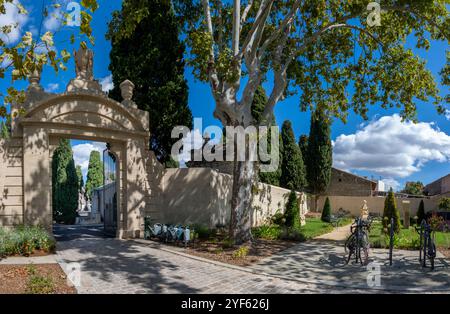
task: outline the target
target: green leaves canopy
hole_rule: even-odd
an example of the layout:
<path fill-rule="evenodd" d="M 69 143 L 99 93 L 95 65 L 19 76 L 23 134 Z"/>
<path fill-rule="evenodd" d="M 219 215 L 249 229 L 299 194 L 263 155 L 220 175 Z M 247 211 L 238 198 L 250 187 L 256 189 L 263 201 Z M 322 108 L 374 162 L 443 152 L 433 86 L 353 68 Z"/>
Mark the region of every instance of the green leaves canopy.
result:
<path fill-rule="evenodd" d="M 90 199 L 92 198 L 92 194 L 94 189 L 99 187 L 103 185 L 103 179 L 104 175 L 103 168 L 103 164 L 100 157 L 100 153 L 97 151 L 91 151 L 90 155 L 87 175 L 86 184 L 86 196 Z"/>
<path fill-rule="evenodd" d="M 107 38 L 111 40 L 112 44 L 110 69 L 112 73 L 115 88 L 110 92 L 110 97 L 121 101 L 119 84 L 127 78 L 135 84 L 134 99 L 140 109 L 148 111 L 150 118 L 151 148 L 155 153 L 159 160 L 164 163 L 170 161 L 171 147 L 176 140 L 171 138 L 171 132 L 174 126 L 183 125 L 192 128 L 192 115 L 188 105 L 188 89 L 184 74 L 184 66 L 183 55 L 185 48 L 183 43 L 178 39 L 179 27 L 177 19 L 168 0 L 151 1 L 147 0 L 124 0 L 122 6 L 122 10 L 114 13 L 109 28 Z"/>
<path fill-rule="evenodd" d="M 53 155 L 52 164 L 52 194 L 53 216 L 55 221 L 59 223 L 72 224 L 75 222 L 76 212 L 78 205 L 78 179 L 73 157 L 73 153 L 68 139 L 62 139 L 60 142 Z"/>
<path fill-rule="evenodd" d="M 280 186 L 289 189 L 299 191 L 303 190 L 306 185 L 305 173 L 305 169 L 301 152 L 296 142 L 290 121 L 286 120 L 283 124 L 281 132 L 281 136 L 283 144 L 281 155 L 281 167 Z"/>

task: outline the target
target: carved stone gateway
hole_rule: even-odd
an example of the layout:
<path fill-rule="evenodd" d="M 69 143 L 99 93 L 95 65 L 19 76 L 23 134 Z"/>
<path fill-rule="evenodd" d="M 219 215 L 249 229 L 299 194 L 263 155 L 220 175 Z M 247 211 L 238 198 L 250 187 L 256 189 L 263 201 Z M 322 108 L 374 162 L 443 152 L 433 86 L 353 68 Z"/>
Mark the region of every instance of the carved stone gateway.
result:
<path fill-rule="evenodd" d="M 159 208 L 154 207 L 156 202 L 150 203 L 150 196 L 156 194 L 158 188 L 154 176 L 154 168 L 159 165 L 149 147 L 149 121 L 148 112 L 138 110 L 130 98 L 120 103 L 106 97 L 99 84 L 92 76 L 93 56 L 92 51 L 81 49 L 75 55 L 77 76 L 69 82 L 65 93 L 59 94 L 45 93 L 39 84 L 40 76 L 37 72 L 30 79 L 30 87 L 27 91 L 26 100 L 22 107 L 12 106 L 11 112 L 24 112 L 12 121 L 12 138 L 6 141 L 0 139 L 0 226 L 9 226 L 20 223 L 45 225 L 50 230 L 52 226 L 51 165 L 53 152 L 61 138 L 88 140 L 110 143 L 112 152 L 117 158 L 117 177 L 118 205 L 117 216 L 118 226 L 117 237 L 139 237 L 144 215 L 151 215 L 158 220 Z"/>

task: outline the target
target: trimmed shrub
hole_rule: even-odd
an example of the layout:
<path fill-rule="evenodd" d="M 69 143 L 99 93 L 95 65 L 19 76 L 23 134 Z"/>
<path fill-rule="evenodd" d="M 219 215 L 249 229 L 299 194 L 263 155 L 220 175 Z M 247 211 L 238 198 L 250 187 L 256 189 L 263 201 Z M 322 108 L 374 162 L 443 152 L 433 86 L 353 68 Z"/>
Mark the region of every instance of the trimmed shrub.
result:
<path fill-rule="evenodd" d="M 0 227 L 0 257 L 4 257 L 10 255 L 24 255 L 26 256 L 31 254 L 36 250 L 41 250 L 46 252 L 50 252 L 54 251 L 55 245 L 55 241 L 47 231 L 41 227 L 31 226 L 20 226 L 10 230 L 5 230 Z"/>
<path fill-rule="evenodd" d="M 419 224 L 419 226 L 424 218 L 425 220 L 425 213 L 424 204 L 423 200 L 421 200 L 418 208 L 417 215 L 417 224 Z"/>
<path fill-rule="evenodd" d="M 323 222 L 327 222 L 330 223 L 331 221 L 331 207 L 329 198 L 327 197 L 325 201 L 325 203 L 322 212 L 321 219 Z"/>
<path fill-rule="evenodd" d="M 385 232 L 389 232 L 389 228 L 388 227 L 392 218 L 394 218 L 394 229 L 395 233 L 399 233 L 401 228 L 400 215 L 396 205 L 395 197 L 392 188 L 391 188 L 385 200 L 383 215 L 383 228 Z"/>
<path fill-rule="evenodd" d="M 262 225 L 262 226 L 256 227 L 252 229 L 252 234 L 257 238 L 272 240 L 280 239 L 282 231 L 279 225 Z"/>
<path fill-rule="evenodd" d="M 300 221 L 299 204 L 297 198 L 296 191 L 292 190 L 289 195 L 289 196 L 288 200 L 286 204 L 285 215 L 285 223 L 286 227 L 291 228 L 297 229 L 300 228 Z"/>
<path fill-rule="evenodd" d="M 215 230 L 209 228 L 203 225 L 202 225 L 197 224 L 193 225 L 193 228 L 197 238 L 200 239 L 208 239 L 212 237 L 216 236 L 216 234 Z"/>
<path fill-rule="evenodd" d="M 441 199 L 440 200 L 438 206 L 439 209 L 443 211 L 450 211 L 450 199 L 449 197 L 445 197 Z"/>

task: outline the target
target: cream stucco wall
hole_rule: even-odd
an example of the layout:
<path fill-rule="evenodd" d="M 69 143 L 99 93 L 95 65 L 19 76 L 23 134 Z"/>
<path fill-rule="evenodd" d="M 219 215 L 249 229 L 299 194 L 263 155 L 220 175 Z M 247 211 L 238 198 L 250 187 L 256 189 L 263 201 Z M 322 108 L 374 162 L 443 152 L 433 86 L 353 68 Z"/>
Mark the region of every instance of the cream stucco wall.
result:
<path fill-rule="evenodd" d="M 369 208 L 369 212 L 379 214 L 383 213 L 385 197 L 362 197 L 340 196 L 328 196 L 330 200 L 332 211 L 335 212 L 341 208 L 350 212 L 352 216 L 356 216 L 360 214 L 360 209 L 363 205 L 363 201 L 366 200 Z M 402 210 L 402 201 L 406 200 L 410 202 L 410 211 L 411 217 L 415 216 L 421 200 L 421 198 L 396 198 L 397 208 Z M 423 198 L 425 210 L 428 211 L 432 210 L 436 210 L 439 199 L 438 197 L 434 197 L 430 198 Z M 318 201 L 318 207 L 320 210 L 323 208 L 326 197 L 320 197 Z"/>
<path fill-rule="evenodd" d="M 167 169 L 164 173 L 161 184 L 163 192 L 162 216 L 160 221 L 166 223 L 176 223 L 189 224 L 196 223 L 205 225 L 213 228 L 219 225 L 224 225 L 228 223 L 230 215 L 231 205 L 232 179 L 230 175 L 220 173 L 209 168 L 186 168 L 182 169 Z M 290 191 L 285 189 L 265 184 L 259 184 L 258 191 L 254 198 L 253 202 L 252 225 L 256 226 L 264 223 L 270 217 L 279 210 L 283 212 L 287 197 Z M 301 204 L 299 209 L 306 213 L 307 209 L 306 196 L 302 193 L 298 193 Z"/>

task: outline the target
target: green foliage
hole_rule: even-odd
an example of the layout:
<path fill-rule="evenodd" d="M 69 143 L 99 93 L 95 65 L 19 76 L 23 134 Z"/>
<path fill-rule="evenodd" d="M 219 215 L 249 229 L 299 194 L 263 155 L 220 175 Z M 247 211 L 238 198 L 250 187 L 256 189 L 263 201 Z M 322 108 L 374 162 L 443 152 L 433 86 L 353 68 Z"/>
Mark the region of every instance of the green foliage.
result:
<path fill-rule="evenodd" d="M 91 151 L 90 155 L 87 175 L 86 186 L 86 196 L 90 199 L 92 198 L 92 194 L 94 189 L 99 187 L 103 185 L 104 178 L 103 164 L 100 157 L 100 153 L 97 151 Z"/>
<path fill-rule="evenodd" d="M 52 193 L 53 219 L 59 223 L 72 224 L 75 222 L 76 212 L 78 205 L 78 196 L 79 184 L 73 157 L 73 152 L 68 139 L 62 139 L 60 142 L 53 155 L 52 164 Z"/>
<path fill-rule="evenodd" d="M 10 133 L 9 132 L 8 127 L 5 121 L 0 121 L 0 139 L 8 139 L 10 137 Z"/>
<path fill-rule="evenodd" d="M 322 221 L 330 223 L 331 221 L 331 207 L 329 198 L 327 197 L 325 201 L 324 206 L 322 212 L 321 219 Z"/>
<path fill-rule="evenodd" d="M 305 166 L 306 173 L 307 173 L 307 169 L 306 168 L 307 164 L 308 148 L 308 136 L 303 134 L 303 135 L 300 136 L 298 145 L 302 154 L 303 162 Z"/>
<path fill-rule="evenodd" d="M 394 229 L 395 233 L 399 233 L 401 228 L 400 215 L 399 210 L 397 209 L 395 197 L 393 190 L 391 188 L 385 200 L 383 215 L 383 225 L 384 229 L 388 234 L 389 232 L 389 227 L 391 219 L 392 218 L 394 218 Z"/>
<path fill-rule="evenodd" d="M 410 182 L 406 182 L 404 189 L 400 192 L 413 195 L 423 195 L 423 191 L 424 187 L 423 183 L 419 181 L 415 182 L 409 181 Z"/>
<path fill-rule="evenodd" d="M 76 166 L 76 171 L 78 182 L 78 190 L 81 191 L 84 186 L 84 181 L 82 173 L 81 166 L 79 165 Z"/>
<path fill-rule="evenodd" d="M 0 258 L 11 255 L 29 255 L 36 250 L 41 250 L 47 252 L 53 252 L 55 248 L 55 241 L 47 231 L 41 227 L 31 226 L 19 226 L 11 230 L 7 230 L 0 228 Z"/>
<path fill-rule="evenodd" d="M 192 128 L 192 115 L 188 105 L 188 87 L 184 75 L 184 63 L 183 56 L 186 47 L 179 39 L 179 25 L 171 5 L 171 1 L 165 0 L 124 0 L 122 4 L 122 9 L 113 13 L 113 17 L 110 23 L 107 38 L 111 40 L 112 46 L 110 54 L 110 69 L 113 76 L 114 89 L 109 93 L 109 97 L 121 101 L 120 83 L 126 79 L 130 80 L 135 84 L 134 99 L 139 108 L 149 112 L 151 140 L 150 145 L 157 157 L 163 164 L 169 160 L 172 146 L 178 139 L 171 139 L 171 132 L 174 126 L 182 125 Z"/>
<path fill-rule="evenodd" d="M 51 277 L 39 275 L 36 268 L 34 265 L 30 265 L 27 270 L 28 272 L 29 278 L 26 285 L 26 294 L 50 294 L 55 292 L 55 286 Z"/>
<path fill-rule="evenodd" d="M 438 208 L 441 210 L 446 211 L 450 211 L 450 198 L 448 197 L 444 197 L 442 198 L 441 198 L 438 204 Z"/>
<path fill-rule="evenodd" d="M 202 225 L 198 224 L 194 224 L 193 227 L 195 233 L 199 239 L 210 239 L 210 238 L 215 236 L 216 235 L 216 231 L 207 227 L 207 226 Z"/>
<path fill-rule="evenodd" d="M 293 189 L 298 191 L 303 190 L 306 185 L 305 173 L 305 169 L 300 149 L 296 143 L 290 120 L 285 120 L 282 126 L 281 136 L 283 145 L 281 153 L 281 170 L 280 185 L 285 188 L 289 189 Z"/>
<path fill-rule="evenodd" d="M 19 43 L 9 42 L 9 34 L 21 25 L 11 20 L 10 24 L 3 25 L 0 29 L 0 63 L 5 63 L 0 68 L 0 79 L 4 79 L 8 72 L 11 76 L 12 82 L 19 80 L 26 80 L 29 75 L 36 71 L 40 72 L 47 64 L 57 73 L 61 70 L 66 70 L 66 65 L 71 55 L 64 49 L 55 49 L 54 39 L 55 33 L 51 31 L 35 36 L 31 31 L 26 31 L 18 42 Z M 87 39 L 92 45 L 94 42 L 91 25 L 92 19 L 92 15 L 98 7 L 97 0 L 84 0 L 80 2 L 82 7 L 81 16 L 81 24 L 79 29 L 70 28 L 73 32 L 70 37 L 74 38 L 75 31 L 81 40 L 81 46 L 87 47 L 86 42 L 82 39 Z M 22 104 L 25 99 L 24 91 L 18 91 L 13 87 L 9 87 L 6 95 L 0 94 L 0 117 L 8 116 L 6 106 L 13 103 L 18 104 Z M 0 0 L 0 15 L 6 14 L 6 5 L 14 7 L 18 12 L 16 19 L 25 19 L 29 18 L 30 14 L 21 3 L 21 0 Z M 48 18 L 49 6 L 56 8 L 54 4 L 49 3 L 42 7 L 42 13 L 43 18 Z M 55 16 L 63 26 L 66 24 L 67 18 L 60 18 Z M 71 40 L 72 45 L 75 40 Z"/>
<path fill-rule="evenodd" d="M 328 187 L 331 179 L 332 159 L 332 148 L 330 134 L 330 123 L 324 111 L 318 110 L 312 114 L 311 119 L 310 132 L 307 147 L 307 167 L 306 165 L 308 186 L 312 193 L 318 195 L 324 193 Z"/>
<path fill-rule="evenodd" d="M 261 225 L 263 226 L 256 227 L 252 229 L 252 234 L 255 238 L 259 238 L 263 239 L 272 240 L 280 239 L 281 238 L 282 230 L 280 226 L 281 225 Z"/>
<path fill-rule="evenodd" d="M 285 223 L 285 217 L 283 213 L 279 211 L 277 211 L 271 218 L 271 223 L 278 225 L 284 225 Z"/>
<path fill-rule="evenodd" d="M 289 195 L 287 203 L 286 201 L 285 216 L 285 224 L 287 227 L 291 227 L 295 229 L 300 227 L 300 218 L 299 205 L 296 193 L 293 189 Z"/>
<path fill-rule="evenodd" d="M 168 159 L 165 163 L 165 168 L 179 168 L 179 162 L 175 161 L 170 155 Z"/>
<path fill-rule="evenodd" d="M 241 247 L 237 249 L 232 253 L 232 257 L 235 259 L 243 258 L 247 256 L 249 252 L 249 247 L 247 246 L 241 246 Z"/>
<path fill-rule="evenodd" d="M 251 109 L 252 116 L 255 122 L 255 125 L 263 124 L 262 117 L 263 112 L 266 104 L 268 100 L 265 90 L 262 86 L 258 86 L 258 88 L 256 89 L 252 104 Z M 261 182 L 277 186 L 280 184 L 281 169 L 279 166 L 276 171 L 271 172 L 267 172 L 259 171 L 259 178 Z M 270 152 L 272 148 L 271 145 L 271 132 L 269 131 L 267 135 L 267 152 Z M 271 126 L 276 126 L 276 121 L 274 115 L 272 115 L 271 122 Z M 260 162 L 263 164 L 266 164 L 270 162 Z"/>
<path fill-rule="evenodd" d="M 227 238 L 223 240 L 222 239 L 221 244 L 222 248 L 225 249 L 232 248 L 234 246 L 234 242 L 233 239 Z"/>
<path fill-rule="evenodd" d="M 423 220 L 424 218 L 425 220 L 425 211 L 424 204 L 423 200 L 421 200 L 417 211 L 417 224 L 419 224 L 420 225 Z"/>

